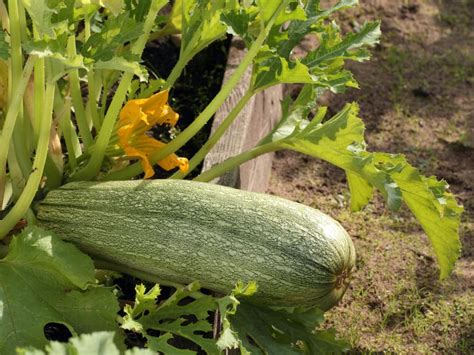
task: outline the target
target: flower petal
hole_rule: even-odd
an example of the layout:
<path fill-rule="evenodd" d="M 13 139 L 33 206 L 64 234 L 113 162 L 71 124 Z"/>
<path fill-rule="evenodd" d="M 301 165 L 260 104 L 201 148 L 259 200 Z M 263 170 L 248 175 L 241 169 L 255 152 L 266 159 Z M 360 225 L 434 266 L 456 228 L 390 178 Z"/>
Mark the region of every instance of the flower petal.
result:
<path fill-rule="evenodd" d="M 146 99 L 131 100 L 136 102 L 141 108 L 145 113 L 152 112 L 162 108 L 163 106 L 167 104 L 168 98 L 168 91 L 166 90 L 157 93 Z"/>
<path fill-rule="evenodd" d="M 172 154 L 161 160 L 157 163 L 160 167 L 167 171 L 171 170 L 177 167 L 179 168 L 181 172 L 186 172 L 189 168 L 189 163 L 187 158 L 178 157 L 176 154 Z"/>
<path fill-rule="evenodd" d="M 120 112 L 119 123 L 118 121 L 119 126 L 127 124 L 133 124 L 137 126 L 141 123 L 148 126 L 149 124 L 147 118 L 147 116 L 138 105 L 132 101 L 127 102 Z"/>
<path fill-rule="evenodd" d="M 149 160 L 148 154 L 147 154 L 140 150 L 133 147 L 134 146 L 127 145 L 129 146 L 124 147 L 125 154 L 129 157 L 134 157 L 139 159 L 144 171 L 145 175 L 144 179 L 148 179 L 154 175 L 154 170 Z"/>
<path fill-rule="evenodd" d="M 164 108 L 162 115 L 159 120 L 161 124 L 166 124 L 170 125 L 174 127 L 176 124 L 179 118 L 179 116 L 172 108 L 167 105 Z"/>
<path fill-rule="evenodd" d="M 124 149 L 127 156 L 139 158 L 145 173 L 145 179 L 152 177 L 154 175 L 154 171 L 150 162 L 149 157 L 152 153 L 156 152 L 166 145 L 165 143 L 144 135 L 140 138 L 139 142 L 135 142 L 134 146 L 129 146 Z M 179 167 L 180 171 L 185 172 L 189 169 L 189 164 L 188 159 L 179 157 L 175 154 L 172 154 L 157 162 L 160 167 L 167 171 L 174 169 L 174 168 Z"/>
<path fill-rule="evenodd" d="M 146 133 L 154 124 L 168 124 L 174 127 L 179 117 L 167 103 L 168 97 L 168 91 L 162 91 L 146 99 L 137 99 L 128 101 L 121 110 L 119 122 L 117 124 L 116 130 L 119 140 L 119 144 L 122 148 L 127 156 L 139 159 L 143 167 L 145 174 L 145 178 L 151 178 L 154 174 L 153 167 L 149 159 L 150 155 L 159 150 L 166 144 L 146 135 Z M 179 157 L 175 154 L 171 154 L 157 163 L 165 170 L 170 170 L 178 167 L 182 172 L 186 172 L 189 167 L 188 159 Z"/>

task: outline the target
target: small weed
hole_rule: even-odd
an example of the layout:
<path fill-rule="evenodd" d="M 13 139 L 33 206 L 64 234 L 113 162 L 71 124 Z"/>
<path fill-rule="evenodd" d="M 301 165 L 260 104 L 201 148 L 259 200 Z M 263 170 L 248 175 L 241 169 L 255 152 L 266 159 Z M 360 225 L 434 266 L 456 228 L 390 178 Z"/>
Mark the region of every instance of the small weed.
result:
<path fill-rule="evenodd" d="M 440 18 L 441 22 L 445 24 L 445 25 L 452 26 L 456 25 L 458 20 L 458 16 L 452 14 L 446 13 L 442 13 L 441 15 L 440 13 Z"/>

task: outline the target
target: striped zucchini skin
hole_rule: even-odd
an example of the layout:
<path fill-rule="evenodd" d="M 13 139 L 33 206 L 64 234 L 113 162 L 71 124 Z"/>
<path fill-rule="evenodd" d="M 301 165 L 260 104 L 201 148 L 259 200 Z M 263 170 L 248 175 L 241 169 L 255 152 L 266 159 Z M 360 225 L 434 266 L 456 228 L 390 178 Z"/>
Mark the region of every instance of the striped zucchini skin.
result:
<path fill-rule="evenodd" d="M 37 219 L 42 226 L 55 232 L 64 239 L 73 243 L 93 257 L 147 273 L 165 281 L 186 284 L 198 279 L 205 288 L 224 293 L 229 292 L 237 281 L 257 281 L 258 293 L 253 297 L 257 302 L 277 306 L 318 306 L 325 311 L 335 305 L 342 296 L 348 284 L 348 278 L 355 265 L 355 251 L 351 239 L 340 224 L 318 210 L 274 196 L 248 192 L 212 184 L 171 180 L 145 181 L 81 182 L 67 184 L 49 193 L 37 208 Z"/>

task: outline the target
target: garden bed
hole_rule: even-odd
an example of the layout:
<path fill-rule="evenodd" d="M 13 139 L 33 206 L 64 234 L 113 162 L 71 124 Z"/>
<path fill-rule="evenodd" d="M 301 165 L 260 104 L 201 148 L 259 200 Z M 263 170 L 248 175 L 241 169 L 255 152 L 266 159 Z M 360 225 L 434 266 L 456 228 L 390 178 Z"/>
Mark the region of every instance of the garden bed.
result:
<path fill-rule="evenodd" d="M 62 0 L 56 13 L 45 4 L 8 0 L 8 7 L 0 6 L 4 30 L 0 31 L 0 69 L 8 74 L 8 83 L 3 80 L 0 151 L 1 249 L 0 352 L 15 353 L 17 347 L 62 348 L 72 351 L 81 343 L 90 346 L 107 343 L 107 351 L 135 345 L 166 354 L 185 349 L 217 355 L 235 348 L 245 353 L 338 353 L 348 350 L 348 344 L 323 325 L 324 314 L 341 300 L 357 264 L 353 241 L 337 221 L 318 210 L 280 198 L 252 192 L 266 190 L 272 154 L 287 149 L 307 155 L 284 173 L 292 180 L 295 169 L 317 158 L 343 170 L 350 192 L 350 207 L 356 218 L 382 201 L 373 193 L 378 190 L 395 217 L 412 221 L 403 206 L 407 206 L 425 231 L 438 262 L 440 279 L 448 279 L 460 254 L 459 228 L 462 209 L 444 181 L 425 176 L 400 153 L 367 150 L 359 105 L 353 101 L 336 110 L 321 105 L 329 92 L 339 93 L 359 85 L 344 64 L 369 60 L 372 48 L 380 51 L 380 21 L 350 22 L 352 30 L 335 25 L 335 13 L 356 5 L 356 1 L 325 2 L 268 1 L 244 2 L 177 1 L 166 7 L 168 1 L 102 2 L 79 6 L 72 12 Z M 281 84 L 302 84 L 301 90 L 282 100 Z M 293 51 L 299 42 L 317 38 L 306 56 Z M 418 97 L 428 99 L 430 91 L 421 86 L 411 91 Z M 404 4 L 401 10 L 405 18 L 417 11 L 418 7 Z M 215 41 L 236 34 L 243 40 Z M 418 243 L 415 255 L 429 255 Z M 159 41 L 151 43 L 143 59 L 142 54 L 150 38 Z M 47 339 L 60 339 L 63 343 L 47 344 Z M 347 197 L 340 195 L 337 201 L 343 205 Z M 38 5 L 46 15 L 37 17 Z M 369 272 L 379 275 L 376 264 Z M 316 182 L 308 190 L 321 189 Z"/>

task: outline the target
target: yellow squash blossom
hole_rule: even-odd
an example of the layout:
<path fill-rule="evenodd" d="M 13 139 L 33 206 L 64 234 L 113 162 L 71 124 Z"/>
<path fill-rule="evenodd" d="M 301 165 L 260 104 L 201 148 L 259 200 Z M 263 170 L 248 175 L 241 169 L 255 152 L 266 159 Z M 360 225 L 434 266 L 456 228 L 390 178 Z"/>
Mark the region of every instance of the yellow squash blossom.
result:
<path fill-rule="evenodd" d="M 179 117 L 171 108 L 167 103 L 168 99 L 168 91 L 163 91 L 157 93 L 146 99 L 137 99 L 128 101 L 122 109 L 120 115 L 116 128 L 120 146 L 128 157 L 138 158 L 142 164 L 145 174 L 145 178 L 149 178 L 154 175 L 154 171 L 149 159 L 151 154 L 161 149 L 166 144 L 151 137 L 145 133 L 155 125 L 162 124 L 175 125 Z M 183 172 L 187 172 L 189 165 L 187 159 L 172 154 L 157 163 L 159 166 L 166 170 L 170 170 L 177 167 Z"/>

